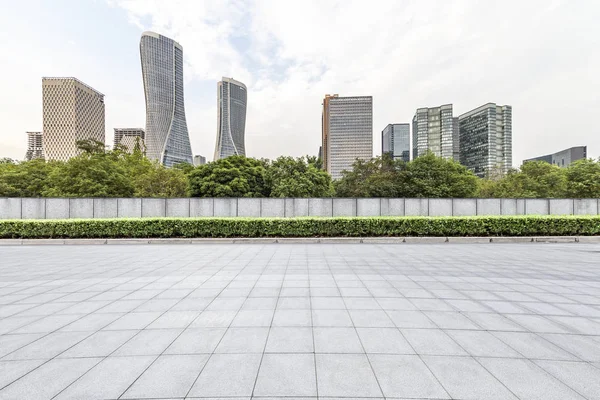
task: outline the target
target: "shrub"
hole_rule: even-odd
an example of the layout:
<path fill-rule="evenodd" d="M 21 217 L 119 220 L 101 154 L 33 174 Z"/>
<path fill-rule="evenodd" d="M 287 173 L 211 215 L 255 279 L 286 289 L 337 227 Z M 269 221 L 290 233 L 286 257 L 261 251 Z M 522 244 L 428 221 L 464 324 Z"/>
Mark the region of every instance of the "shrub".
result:
<path fill-rule="evenodd" d="M 216 238 L 239 237 L 346 237 L 461 236 L 531 236 L 600 235 L 600 217 L 578 216 L 509 216 L 505 217 L 399 217 L 351 218 L 170 218 L 110 219 L 32 220 L 0 220 L 0 238 Z"/>

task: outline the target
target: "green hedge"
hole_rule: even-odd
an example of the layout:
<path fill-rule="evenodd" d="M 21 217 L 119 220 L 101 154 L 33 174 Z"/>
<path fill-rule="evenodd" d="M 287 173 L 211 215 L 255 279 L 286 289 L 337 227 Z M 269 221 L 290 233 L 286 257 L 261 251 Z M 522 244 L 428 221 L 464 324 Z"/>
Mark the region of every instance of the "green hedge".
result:
<path fill-rule="evenodd" d="M 460 236 L 579 236 L 600 235 L 600 217 L 576 216 L 507 216 L 505 217 L 434 217 L 314 218 L 154 218 L 128 219 L 81 219 L 59 220 L 0 220 L 0 238 L 216 238 L 239 237 L 349 237 Z"/>

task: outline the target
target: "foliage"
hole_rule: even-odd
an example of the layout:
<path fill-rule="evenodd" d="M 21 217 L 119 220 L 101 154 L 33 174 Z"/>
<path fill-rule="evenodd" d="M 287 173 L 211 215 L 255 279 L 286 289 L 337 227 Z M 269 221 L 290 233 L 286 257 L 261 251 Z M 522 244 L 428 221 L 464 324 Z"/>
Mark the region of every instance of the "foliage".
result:
<path fill-rule="evenodd" d="M 565 170 L 566 178 L 566 188 L 565 193 L 567 197 L 590 198 L 600 198 L 600 160 L 596 161 L 589 159 L 583 159 L 573 163 Z"/>
<path fill-rule="evenodd" d="M 477 177 L 463 166 L 456 162 L 438 157 L 431 152 L 408 163 L 398 160 L 394 162 L 388 154 L 366 161 L 357 160 L 354 164 L 352 171 L 344 171 L 342 179 L 336 182 L 336 194 L 340 197 L 473 197 L 477 189 Z"/>
<path fill-rule="evenodd" d="M 18 164 L 14 163 L 0 163 L 0 197 L 41 197 L 48 188 L 48 178 L 51 173 L 56 167 L 58 163 L 47 163 L 39 159 L 35 159 L 30 161 L 25 161 Z"/>
<path fill-rule="evenodd" d="M 446 197 L 463 198 L 472 197 L 476 196 L 478 179 L 474 174 L 461 164 L 453 160 L 443 159 L 430 152 L 425 155 L 417 158 L 413 162 L 408 162 L 401 181 L 403 197 L 427 197 L 442 198 Z"/>
<path fill-rule="evenodd" d="M 296 158 L 282 156 L 271 163 L 266 170 L 266 181 L 269 188 L 271 197 L 331 197 L 333 194 L 333 187 L 330 175 L 325 171 L 318 168 L 316 164 L 316 159 L 310 159 L 306 157 Z"/>
<path fill-rule="evenodd" d="M 479 194 L 482 197 L 509 198 L 556 198 L 565 196 L 566 188 L 566 170 L 554 165 L 541 161 L 531 161 L 523 164 L 520 170 L 510 170 L 506 176 L 496 180 L 489 179 L 480 181 Z"/>
<path fill-rule="evenodd" d="M 134 178 L 135 197 L 188 197 L 188 181 L 184 172 L 179 169 L 168 169 L 161 165 L 152 165 L 147 172 Z"/>
<path fill-rule="evenodd" d="M 153 218 L 119 219 L 21 220 L 0 220 L 0 238 L 134 238 L 259 237 L 349 237 L 466 236 L 488 237 L 492 236 L 545 236 L 600 235 L 600 217 L 568 216 L 507 216 L 503 217 L 403 217 L 351 218 Z"/>
<path fill-rule="evenodd" d="M 189 173 L 189 187 L 191 196 L 196 197 L 269 197 L 269 191 L 265 179 L 266 168 L 268 165 L 265 161 L 241 156 L 232 156 L 203 165 L 197 166 L 194 170 Z"/>

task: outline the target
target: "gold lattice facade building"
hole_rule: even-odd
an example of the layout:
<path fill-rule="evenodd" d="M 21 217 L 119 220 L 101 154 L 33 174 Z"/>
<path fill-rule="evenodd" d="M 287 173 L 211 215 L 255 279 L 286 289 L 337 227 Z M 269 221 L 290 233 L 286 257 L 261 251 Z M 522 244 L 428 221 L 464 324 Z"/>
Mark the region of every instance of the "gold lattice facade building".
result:
<path fill-rule="evenodd" d="M 65 161 L 81 153 L 77 147 L 77 141 L 90 139 L 105 143 L 105 112 L 104 95 L 77 79 L 68 77 L 69 78 L 42 78 L 43 106 L 43 138 L 44 152 L 47 160 L 60 160 Z"/>

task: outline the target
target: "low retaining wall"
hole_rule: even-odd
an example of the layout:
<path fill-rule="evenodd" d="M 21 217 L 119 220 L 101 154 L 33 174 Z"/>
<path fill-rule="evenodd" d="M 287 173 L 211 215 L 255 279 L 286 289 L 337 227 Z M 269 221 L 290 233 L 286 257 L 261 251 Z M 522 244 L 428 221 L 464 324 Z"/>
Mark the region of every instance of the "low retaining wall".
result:
<path fill-rule="evenodd" d="M 0 219 L 41 219 L 147 217 L 308 217 L 359 216 L 464 216 L 487 215 L 599 215 L 599 199 L 482 199 L 372 198 L 168 198 L 0 198 Z"/>

